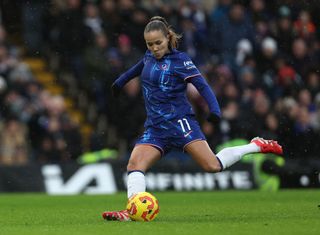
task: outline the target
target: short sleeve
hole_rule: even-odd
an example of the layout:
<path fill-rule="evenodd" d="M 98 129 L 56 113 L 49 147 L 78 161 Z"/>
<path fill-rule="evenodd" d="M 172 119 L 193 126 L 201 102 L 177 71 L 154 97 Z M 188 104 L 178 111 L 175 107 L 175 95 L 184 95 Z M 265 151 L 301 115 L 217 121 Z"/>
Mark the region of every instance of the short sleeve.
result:
<path fill-rule="evenodd" d="M 179 58 L 177 61 L 175 65 L 175 74 L 180 78 L 186 81 L 191 78 L 194 77 L 201 75 L 200 71 L 198 69 L 194 64 L 190 58 L 186 53 L 181 53 L 179 54 Z"/>

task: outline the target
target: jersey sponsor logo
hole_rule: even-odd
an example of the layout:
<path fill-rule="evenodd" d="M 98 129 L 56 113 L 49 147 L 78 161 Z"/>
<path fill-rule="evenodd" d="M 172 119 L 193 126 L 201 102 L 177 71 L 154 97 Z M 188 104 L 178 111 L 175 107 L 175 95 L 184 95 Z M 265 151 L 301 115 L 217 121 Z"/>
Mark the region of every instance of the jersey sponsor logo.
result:
<path fill-rule="evenodd" d="M 184 65 L 188 71 L 190 69 L 196 68 L 192 61 L 190 60 L 188 61 L 184 61 Z"/>

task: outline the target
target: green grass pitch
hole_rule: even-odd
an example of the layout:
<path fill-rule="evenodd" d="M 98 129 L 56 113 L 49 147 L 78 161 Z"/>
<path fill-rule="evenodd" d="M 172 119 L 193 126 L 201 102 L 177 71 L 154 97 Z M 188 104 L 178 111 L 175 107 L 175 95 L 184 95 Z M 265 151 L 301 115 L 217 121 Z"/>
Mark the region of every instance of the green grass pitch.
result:
<path fill-rule="evenodd" d="M 104 221 L 101 216 L 102 212 L 107 209 L 111 210 L 124 209 L 126 198 L 126 193 L 111 195 L 90 196 L 86 195 L 70 196 L 49 196 L 42 194 L 0 194 L 0 235 L 22 234 L 26 235 L 49 234 L 69 235 L 108 234 L 126 234 L 135 235 L 150 234 L 154 235 L 161 234 L 188 234 L 192 235 L 199 234 L 282 234 L 309 234 L 320 234 L 320 190 L 285 190 L 277 192 L 243 191 L 187 192 L 154 192 L 160 203 L 160 213 L 155 221 L 149 222 L 130 222 Z"/>

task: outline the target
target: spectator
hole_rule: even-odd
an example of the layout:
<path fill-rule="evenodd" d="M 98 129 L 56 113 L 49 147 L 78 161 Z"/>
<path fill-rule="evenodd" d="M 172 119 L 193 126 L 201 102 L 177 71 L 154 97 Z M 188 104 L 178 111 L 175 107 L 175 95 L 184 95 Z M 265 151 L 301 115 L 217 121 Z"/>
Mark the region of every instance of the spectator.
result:
<path fill-rule="evenodd" d="M 36 161 L 43 163 L 51 163 L 66 162 L 74 160 L 82 153 L 81 144 L 81 138 L 76 123 L 72 122 L 65 112 L 65 107 L 63 98 L 60 96 L 53 96 L 48 99 L 50 100 L 45 100 L 47 106 L 43 113 L 36 114 L 30 121 L 29 128 L 33 130 L 30 137 L 32 145 L 35 151 L 34 154 Z"/>
<path fill-rule="evenodd" d="M 84 19 L 84 24 L 91 29 L 92 33 L 94 34 L 98 34 L 102 33 L 103 29 L 103 22 L 100 16 L 99 9 L 94 3 L 88 2 L 84 7 L 85 12 Z"/>
<path fill-rule="evenodd" d="M 249 13 L 250 11 L 250 17 L 253 21 L 254 24 L 262 20 L 263 21 L 271 21 L 272 19 L 272 15 L 268 12 L 265 4 L 265 0 L 250 0 Z"/>
<path fill-rule="evenodd" d="M 11 56 L 10 55 L 8 49 L 4 44 L 0 44 L 0 75 L 6 78 L 17 63 L 17 59 Z"/>
<path fill-rule="evenodd" d="M 46 0 L 34 0 L 32 1 L 21 1 L 22 7 L 22 15 L 23 31 L 24 29 L 23 35 L 24 41 L 26 45 L 27 51 L 31 56 L 36 56 L 40 54 L 43 50 L 43 38 L 42 31 L 45 26 L 42 20 L 45 10 L 50 1 Z"/>
<path fill-rule="evenodd" d="M 143 34 L 144 30 L 144 26 L 148 21 L 149 17 L 148 13 L 145 9 L 141 8 L 136 8 L 130 15 L 130 17 L 129 22 L 126 22 L 123 30 L 122 33 L 126 33 L 130 37 L 132 44 L 132 46 L 141 52 L 145 52 L 146 48 L 146 46 L 144 42 Z"/>
<path fill-rule="evenodd" d="M 108 70 L 111 70 L 110 66 L 107 63 L 108 56 L 107 58 L 108 51 L 112 48 L 111 47 L 109 40 L 108 35 L 103 32 L 102 32 L 95 35 L 95 39 L 93 45 L 89 46 L 91 47 L 86 48 L 84 55 L 86 66 L 87 78 L 88 76 L 89 81 L 93 79 L 99 79 L 105 76 Z M 89 84 L 84 83 L 84 87 Z"/>
<path fill-rule="evenodd" d="M 265 119 L 264 127 L 262 131 L 262 136 L 264 136 L 264 138 L 271 138 L 279 139 L 278 130 L 279 132 L 279 122 L 278 118 L 276 114 L 272 112 L 268 113 Z"/>
<path fill-rule="evenodd" d="M 24 165 L 29 163 L 27 136 L 28 131 L 26 125 L 17 119 L 13 118 L 8 118 L 1 128 L 0 137 L 0 165 Z"/>
<path fill-rule="evenodd" d="M 275 58 L 277 57 L 278 53 L 278 48 L 277 43 L 273 38 L 269 37 L 266 37 L 262 42 L 260 46 L 262 46 L 261 47 L 256 56 L 257 66 L 258 71 L 263 75 L 267 75 L 272 76 L 274 75 L 276 71 L 275 64 Z"/>
<path fill-rule="evenodd" d="M 278 45 L 280 53 L 285 55 L 286 56 L 290 56 L 291 54 L 291 50 L 293 41 L 295 37 L 293 27 L 293 23 L 291 17 L 290 9 L 286 6 L 283 6 L 279 8 L 279 13 L 274 30 L 274 32 L 275 38 L 278 43 Z"/>
<path fill-rule="evenodd" d="M 180 12 L 181 18 L 180 25 L 184 35 L 184 39 L 181 44 L 181 46 L 189 55 L 194 62 L 196 64 L 200 66 L 205 64 L 205 60 L 210 56 L 208 53 L 207 36 L 209 32 L 209 26 L 208 24 L 209 20 L 206 13 L 200 6 L 197 2 L 190 1 L 180 6 Z"/>
<path fill-rule="evenodd" d="M 288 98 L 280 99 L 278 101 L 277 108 L 277 112 L 279 112 L 280 119 L 279 120 L 279 138 L 283 143 L 285 147 L 286 145 L 286 154 L 288 158 L 295 158 L 296 156 L 295 150 L 296 146 L 296 136 L 293 130 L 294 130 L 295 121 L 297 118 L 299 110 L 299 107 L 297 103 L 294 98 L 290 97 L 286 97 Z"/>
<path fill-rule="evenodd" d="M 222 116 L 223 120 L 220 126 L 221 132 L 222 137 L 221 142 L 223 142 L 237 138 L 244 138 L 242 137 L 241 128 L 242 122 L 239 120 L 240 116 L 240 108 L 238 102 L 235 101 L 237 100 L 229 100 L 222 110 Z"/>
<path fill-rule="evenodd" d="M 134 63 L 138 61 L 142 54 L 139 50 L 137 50 L 132 46 L 132 42 L 130 38 L 130 37 L 125 34 L 120 34 L 118 38 L 117 45 L 118 45 L 119 53 L 119 57 L 120 55 L 122 62 L 123 60 L 123 69 L 127 69 Z"/>
<path fill-rule="evenodd" d="M 240 98 L 240 94 L 239 90 L 234 82 L 229 82 L 225 84 L 226 85 L 222 87 L 222 95 L 220 95 L 219 100 L 220 106 L 222 107 L 230 101 L 237 100 Z"/>
<path fill-rule="evenodd" d="M 293 41 L 292 48 L 292 55 L 289 63 L 290 63 L 299 75 L 303 78 L 307 75 L 307 72 L 311 69 L 314 64 L 314 62 L 312 57 L 309 53 L 309 49 L 307 45 L 305 40 L 301 38 L 297 38 Z"/>
<path fill-rule="evenodd" d="M 307 75 L 306 78 L 306 87 L 311 93 L 312 98 L 315 98 L 318 93 L 320 90 L 320 77 L 318 72 L 316 71 L 311 70 Z"/>
<path fill-rule="evenodd" d="M 298 99 L 298 105 L 299 103 L 300 107 L 305 107 L 310 113 L 310 115 L 316 111 L 316 107 L 314 102 L 313 101 L 311 94 L 311 92 L 305 88 L 299 91 L 297 101 Z"/>
<path fill-rule="evenodd" d="M 314 130 L 311 125 L 311 117 L 310 113 L 307 108 L 307 107 L 300 106 L 299 109 L 294 125 L 294 132 L 295 136 L 294 141 L 295 144 L 293 149 L 294 151 L 294 157 L 297 158 L 304 158 L 304 159 L 312 156 L 316 156 L 317 152 L 314 151 L 313 145 L 316 145 L 317 140 L 315 131 Z"/>
<path fill-rule="evenodd" d="M 236 54 L 236 46 L 238 42 L 242 39 L 246 38 L 252 42 L 254 41 L 254 30 L 253 26 L 252 21 L 245 13 L 244 6 L 238 3 L 232 3 L 229 13 L 218 22 L 214 22 L 211 28 L 212 34 L 210 40 L 212 44 L 213 53 L 217 53 L 220 57 L 221 63 L 225 64 L 232 69 L 233 73 L 237 69 L 235 60 Z"/>
<path fill-rule="evenodd" d="M 277 90 L 277 96 L 280 97 L 292 96 L 294 97 L 297 93 L 300 86 L 300 83 L 299 78 L 296 73 L 296 71 L 290 66 L 286 65 L 279 68 L 277 78 L 277 84 L 280 86 L 277 86 L 275 90 Z"/>
<path fill-rule="evenodd" d="M 118 9 L 115 0 L 102 0 L 100 4 L 101 17 L 103 21 L 104 30 L 108 36 L 110 40 L 110 44 L 112 45 L 116 45 L 116 41 L 118 37 L 121 32 L 121 25 L 123 20 L 120 15 L 118 11 Z"/>
<path fill-rule="evenodd" d="M 320 91 L 315 97 L 315 103 L 317 110 L 312 120 L 312 123 L 315 129 L 319 136 L 320 126 Z"/>
<path fill-rule="evenodd" d="M 242 91 L 248 90 L 246 89 L 254 90 L 258 87 L 258 83 L 254 69 L 249 66 L 244 66 L 246 67 L 242 67 L 241 72 L 240 70 L 239 81 L 240 84 Z"/>
<path fill-rule="evenodd" d="M 295 33 L 297 36 L 302 38 L 308 41 L 309 42 L 314 39 L 316 30 L 315 24 L 312 21 L 310 14 L 307 10 L 301 10 L 299 13 L 298 19 L 293 23 Z"/>
<path fill-rule="evenodd" d="M 211 14 L 210 19 L 211 17 L 211 22 L 214 24 L 219 24 L 220 20 L 221 20 L 228 15 L 230 9 L 232 4 L 232 0 L 218 0 L 217 3 L 217 4 L 212 11 Z"/>
<path fill-rule="evenodd" d="M 244 63 L 245 58 L 252 55 L 253 51 L 253 47 L 251 43 L 248 39 L 242 39 L 238 42 L 237 46 L 236 59 L 236 64 L 241 67 Z"/>
<path fill-rule="evenodd" d="M 5 25 L 0 24 L 0 45 L 4 45 L 7 49 L 8 53 L 8 56 L 11 58 L 18 57 L 19 50 L 18 50 L 17 46 L 11 43 L 7 40 L 7 32 L 4 26 Z"/>
<path fill-rule="evenodd" d="M 250 1 L 249 10 L 249 17 L 251 18 L 254 25 L 255 33 L 255 37 L 254 41 L 256 46 L 256 44 L 260 45 L 263 39 L 269 36 L 271 36 L 271 31 L 270 29 L 273 18 L 271 14 L 270 15 L 266 7 L 265 0 L 252 0 Z"/>
<path fill-rule="evenodd" d="M 270 100 L 262 90 L 257 90 L 253 96 L 254 98 L 255 99 L 251 100 L 252 106 L 250 112 L 246 112 L 242 111 L 240 115 L 240 119 L 242 123 L 241 127 L 242 129 L 241 134 L 242 132 L 244 136 L 249 139 L 254 137 L 255 136 L 259 136 L 263 134 L 262 131 L 264 128 L 264 124 L 267 116 L 270 111 L 271 107 L 271 105 Z"/>
<path fill-rule="evenodd" d="M 67 9 L 63 10 L 59 15 L 57 20 L 59 21 L 58 26 L 59 30 L 58 35 L 59 51 L 62 60 L 60 66 L 66 66 L 65 69 L 70 69 L 77 80 L 81 81 L 83 79 L 84 69 L 84 62 L 82 56 L 82 54 L 92 40 L 92 33 L 90 29 L 84 24 L 84 20 L 83 12 L 81 4 L 81 0 L 67 0 Z"/>
<path fill-rule="evenodd" d="M 136 79 L 132 79 L 124 88 L 123 99 L 116 101 L 116 108 L 113 113 L 114 117 L 113 120 L 120 138 L 125 140 L 126 146 L 126 150 L 129 151 L 133 149 L 137 137 L 143 133 L 144 127 L 143 127 L 145 119 L 145 112 L 143 104 L 142 95 L 140 88 L 140 82 Z M 132 113 L 132 108 L 133 106 L 136 112 Z M 120 120 L 119 117 L 123 117 Z M 124 122 L 127 125 L 123 125 Z"/>

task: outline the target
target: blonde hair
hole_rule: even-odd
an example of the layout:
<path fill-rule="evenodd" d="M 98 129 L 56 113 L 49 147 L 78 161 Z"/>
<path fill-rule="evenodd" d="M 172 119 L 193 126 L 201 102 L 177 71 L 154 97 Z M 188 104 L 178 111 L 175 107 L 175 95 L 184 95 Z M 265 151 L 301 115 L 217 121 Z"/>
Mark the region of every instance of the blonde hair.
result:
<path fill-rule="evenodd" d="M 168 35 L 169 37 L 169 46 L 171 49 L 175 49 L 178 47 L 178 43 L 181 38 L 181 35 L 178 34 L 173 30 L 171 25 L 169 25 L 167 21 L 163 17 L 159 16 L 155 16 L 151 18 L 149 22 L 146 26 L 144 30 L 144 33 L 147 33 L 153 31 L 157 31 L 157 30 L 161 31 L 164 35 Z"/>

